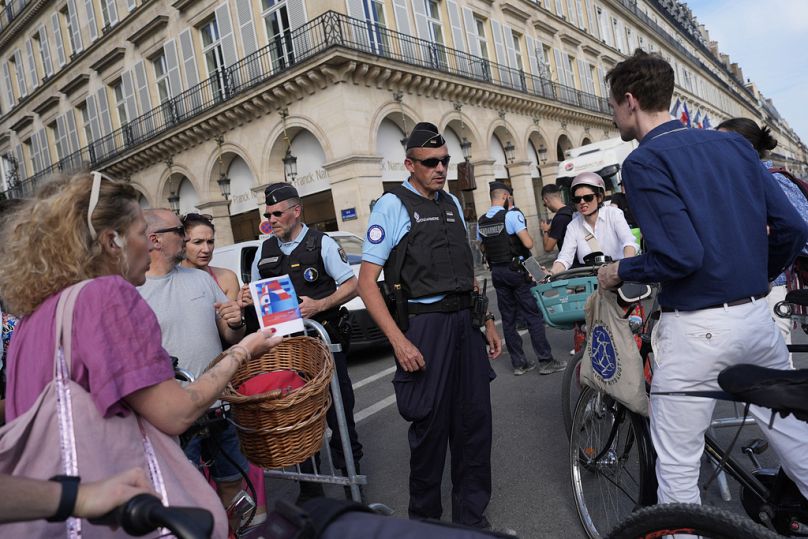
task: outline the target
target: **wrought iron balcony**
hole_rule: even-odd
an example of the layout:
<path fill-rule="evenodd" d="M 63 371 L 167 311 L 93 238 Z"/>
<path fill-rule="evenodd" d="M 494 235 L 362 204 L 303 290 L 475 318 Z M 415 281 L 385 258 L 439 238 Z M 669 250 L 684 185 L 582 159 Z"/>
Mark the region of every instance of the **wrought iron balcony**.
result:
<path fill-rule="evenodd" d="M 329 11 L 223 70 L 197 85 L 177 95 L 114 131 L 20 182 L 5 193 L 11 197 L 31 196 L 41 180 L 54 173 L 103 166 L 127 152 L 236 97 L 259 85 L 276 78 L 303 62 L 333 48 L 343 48 L 402 63 L 550 100 L 602 114 L 610 114 L 607 99 L 565 86 L 544 78 L 453 49 L 334 12 Z"/>

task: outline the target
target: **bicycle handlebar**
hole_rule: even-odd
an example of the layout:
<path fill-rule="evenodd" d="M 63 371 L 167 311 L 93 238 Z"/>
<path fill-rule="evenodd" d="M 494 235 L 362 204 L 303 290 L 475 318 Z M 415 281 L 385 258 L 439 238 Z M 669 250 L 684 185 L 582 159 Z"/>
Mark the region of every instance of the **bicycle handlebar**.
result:
<path fill-rule="evenodd" d="M 167 528 L 179 539 L 210 539 L 213 530 L 214 520 L 212 515 L 209 511 L 200 508 L 164 506 L 157 497 L 147 494 L 140 494 L 103 516 L 89 521 L 94 524 L 121 527 L 127 534 L 135 536 L 142 536 L 161 527 Z"/>

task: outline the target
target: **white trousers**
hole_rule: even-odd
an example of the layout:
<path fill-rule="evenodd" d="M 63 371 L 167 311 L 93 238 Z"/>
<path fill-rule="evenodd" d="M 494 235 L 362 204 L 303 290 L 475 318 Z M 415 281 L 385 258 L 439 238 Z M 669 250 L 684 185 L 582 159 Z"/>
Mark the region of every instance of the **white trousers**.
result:
<path fill-rule="evenodd" d="M 658 495 L 659 503 L 700 503 L 698 480 L 705 433 L 710 424 L 715 404 L 713 399 L 683 396 L 654 396 L 654 392 L 697 390 L 719 390 L 717 376 L 724 367 L 749 362 L 769 368 L 789 369 L 788 352 L 782 336 L 776 328 L 766 301 L 759 300 L 744 305 L 696 311 L 663 313 L 651 337 L 655 363 L 650 404 L 650 419 L 651 435 L 658 457 L 656 469 L 659 486 Z M 808 424 L 789 415 L 786 419 L 776 416 L 771 430 L 767 427 L 772 413 L 768 409 L 752 406 L 750 412 L 768 439 L 786 473 L 796 482 L 803 495 L 808 497 Z"/>
<path fill-rule="evenodd" d="M 792 320 L 789 318 L 783 318 L 775 314 L 774 309 L 778 302 L 784 301 L 788 290 L 785 284 L 772 287 L 766 298 L 771 314 L 776 326 L 782 334 L 787 345 L 791 345 Z M 793 369 L 793 362 L 789 354 L 789 362 Z"/>

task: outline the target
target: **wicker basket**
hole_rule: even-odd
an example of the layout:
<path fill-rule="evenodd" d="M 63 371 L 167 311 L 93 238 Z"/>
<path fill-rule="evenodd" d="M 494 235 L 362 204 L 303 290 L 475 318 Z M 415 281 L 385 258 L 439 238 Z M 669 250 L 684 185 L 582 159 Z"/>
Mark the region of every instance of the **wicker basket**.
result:
<path fill-rule="evenodd" d="M 333 358 L 324 341 L 310 337 L 294 337 L 285 340 L 260 358 L 254 358 L 240 367 L 220 397 L 231 404 L 233 419 L 236 424 L 242 451 L 249 461 L 263 468 L 276 468 L 294 465 L 303 462 L 317 452 L 321 447 L 325 430 L 325 416 L 331 402 L 329 387 L 333 370 Z M 278 370 L 292 370 L 298 372 L 306 381 L 304 386 L 284 396 L 280 390 L 249 396 L 240 395 L 235 389 L 247 380 L 257 375 Z"/>

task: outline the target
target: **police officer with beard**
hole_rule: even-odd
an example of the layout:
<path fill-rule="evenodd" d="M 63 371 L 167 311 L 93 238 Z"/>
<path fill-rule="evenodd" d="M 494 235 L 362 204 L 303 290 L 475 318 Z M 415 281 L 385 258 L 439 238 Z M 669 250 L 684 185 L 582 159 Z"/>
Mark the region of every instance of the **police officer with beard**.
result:
<path fill-rule="evenodd" d="M 537 364 L 527 359 L 523 349 L 521 337 L 516 329 L 517 313 L 526 322 L 534 351 L 538 360 L 540 374 L 550 374 L 564 369 L 566 364 L 553 359 L 551 348 L 547 340 L 542 316 L 530 291 L 532 281 L 520 262 L 531 256 L 533 241 L 527 229 L 525 218 L 521 211 L 513 206 L 513 192 L 511 187 L 502 182 L 495 181 L 490 183 L 491 208 L 478 219 L 478 238 L 482 243 L 483 250 L 491 271 L 492 281 L 497 294 L 497 302 L 502 319 L 503 332 L 515 375 L 519 376 L 536 368 Z"/>
<path fill-rule="evenodd" d="M 342 248 L 328 234 L 309 228 L 302 220 L 302 206 L 297 190 L 289 183 L 275 183 L 266 188 L 266 216 L 272 226 L 273 236 L 264 241 L 253 262 L 250 279 L 255 280 L 289 274 L 300 302 L 301 316 L 321 323 L 328 332 L 332 342 L 342 343 L 344 351 L 348 343 L 349 329 L 346 310 L 340 310 L 342 305 L 356 296 L 357 280 Z M 359 475 L 359 462 L 363 454 L 356 430 L 353 412 L 355 399 L 347 367 L 345 351 L 333 353 L 335 362 L 356 470 Z M 345 472 L 345 461 L 333 404 L 327 414 L 327 422 L 332 431 L 330 446 L 335 466 Z M 324 494 L 321 483 L 301 482 L 299 502 Z M 251 303 L 248 290 L 242 294 L 242 301 Z M 247 309 L 247 313 L 254 317 L 254 309 Z"/>
<path fill-rule="evenodd" d="M 397 367 L 393 381 L 400 415 L 411 424 L 408 437 L 410 448 L 409 514 L 411 518 L 441 518 L 441 486 L 447 443 L 452 450 L 452 522 L 480 528 L 491 527 L 484 513 L 491 496 L 491 461 L 492 426 L 489 382 L 495 377 L 488 360 L 499 356 L 502 346 L 491 315 L 485 318 L 485 336 L 472 321 L 472 291 L 476 288 L 472 257 L 462 210 L 457 199 L 444 190 L 449 159 L 446 143 L 434 124 L 418 123 L 408 138 L 405 165 L 410 174 L 409 178 L 379 199 L 373 207 L 363 251 L 359 290 L 368 310 L 393 345 Z M 387 284 L 396 291 L 396 320 L 391 314 L 376 282 L 383 268 Z"/>

